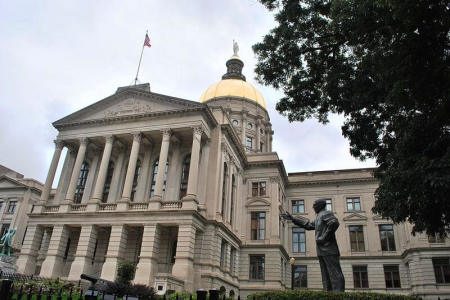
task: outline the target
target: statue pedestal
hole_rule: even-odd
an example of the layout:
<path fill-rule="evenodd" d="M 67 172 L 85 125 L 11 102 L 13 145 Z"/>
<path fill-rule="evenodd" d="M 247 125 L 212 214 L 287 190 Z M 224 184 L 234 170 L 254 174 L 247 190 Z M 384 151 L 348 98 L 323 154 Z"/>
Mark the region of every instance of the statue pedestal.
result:
<path fill-rule="evenodd" d="M 0 270 L 5 273 L 16 273 L 17 269 L 16 263 L 17 257 L 11 256 L 7 256 L 4 255 L 0 256 Z"/>

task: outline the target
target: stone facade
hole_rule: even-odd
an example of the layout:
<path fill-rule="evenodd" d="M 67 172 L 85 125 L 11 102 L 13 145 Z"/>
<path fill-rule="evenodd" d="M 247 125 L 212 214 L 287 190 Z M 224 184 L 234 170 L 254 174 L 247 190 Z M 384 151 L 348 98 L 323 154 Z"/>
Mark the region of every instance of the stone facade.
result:
<path fill-rule="evenodd" d="M 20 249 L 27 229 L 28 213 L 30 213 L 33 207 L 34 203 L 37 203 L 41 195 L 42 183 L 39 182 L 33 179 L 26 178 L 21 174 L 17 172 L 0 165 L 0 238 L 10 228 L 16 228 L 17 230 L 13 238 L 13 248 Z"/>
<path fill-rule="evenodd" d="M 314 219 L 312 203 L 316 198 L 328 198 L 341 224 L 337 233 L 347 290 L 357 289 L 424 296 L 450 296 L 449 283 L 437 283 L 436 266 L 436 258 L 450 258 L 448 239 L 432 243 L 423 235 L 412 236 L 409 224 L 392 225 L 391 221 L 382 219 L 371 213 L 377 184 L 370 169 L 327 171 L 287 174 L 282 161 L 272 149 L 273 133 L 269 116 L 265 108 L 251 99 L 230 96 L 211 99 L 200 103 L 152 93 L 148 84 L 120 88 L 113 95 L 53 123 L 58 132 L 54 154 L 40 200 L 29 215 L 28 228 L 18 262 L 19 272 L 77 280 L 84 273 L 110 280 L 115 280 L 118 264 L 122 261 L 131 261 L 138 264 L 134 282 L 153 285 L 159 292 L 218 288 L 229 294 L 245 296 L 256 291 L 300 287 L 321 289 L 320 271 L 315 250 L 314 233 L 300 232 L 279 216 L 285 210 Z M 51 189 L 63 146 L 68 149 L 57 188 Z"/>

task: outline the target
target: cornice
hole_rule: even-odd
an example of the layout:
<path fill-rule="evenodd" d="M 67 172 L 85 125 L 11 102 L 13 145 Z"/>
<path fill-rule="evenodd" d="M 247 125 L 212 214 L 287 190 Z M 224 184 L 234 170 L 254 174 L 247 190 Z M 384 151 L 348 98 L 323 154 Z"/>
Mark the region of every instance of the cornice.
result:
<path fill-rule="evenodd" d="M 145 119 L 149 119 L 172 115 L 183 114 L 193 112 L 201 112 L 205 113 L 208 124 L 213 127 L 217 126 L 217 122 L 208 107 L 197 107 L 195 108 L 190 108 L 166 111 L 145 113 L 129 115 L 101 118 L 89 120 L 72 122 L 62 123 L 57 124 L 56 122 L 52 124 L 56 129 L 60 130 L 60 129 L 73 127 L 85 125 L 108 124 L 112 124 L 127 121 Z"/>
<path fill-rule="evenodd" d="M 338 179 L 320 180 L 316 180 L 297 182 L 288 182 L 289 187 L 290 186 L 301 186 L 320 185 L 325 185 L 343 183 L 359 183 L 368 182 L 377 183 L 378 181 L 374 178 L 349 178 L 347 179 Z"/>
<path fill-rule="evenodd" d="M 282 160 L 269 160 L 267 161 L 262 161 L 250 162 L 248 163 L 248 167 L 258 166 L 259 167 L 277 167 L 280 173 L 280 175 L 282 178 L 284 185 L 289 184 L 287 174 Z"/>

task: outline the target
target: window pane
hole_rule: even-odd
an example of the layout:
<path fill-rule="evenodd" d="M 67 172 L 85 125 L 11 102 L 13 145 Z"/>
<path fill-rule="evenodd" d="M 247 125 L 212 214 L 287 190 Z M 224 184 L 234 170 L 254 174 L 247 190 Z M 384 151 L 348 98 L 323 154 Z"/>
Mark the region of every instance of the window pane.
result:
<path fill-rule="evenodd" d="M 299 203 L 299 213 L 305 213 L 305 211 L 304 200 L 300 200 Z"/>
<path fill-rule="evenodd" d="M 261 182 L 259 183 L 260 185 L 260 189 L 259 193 L 260 191 L 259 195 L 262 196 L 266 195 L 266 182 Z"/>

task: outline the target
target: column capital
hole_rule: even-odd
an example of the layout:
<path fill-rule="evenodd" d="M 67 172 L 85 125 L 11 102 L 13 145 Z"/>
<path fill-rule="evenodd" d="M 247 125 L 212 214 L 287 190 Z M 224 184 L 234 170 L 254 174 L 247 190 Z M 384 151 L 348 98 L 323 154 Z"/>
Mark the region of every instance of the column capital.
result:
<path fill-rule="evenodd" d="M 89 140 L 88 139 L 87 137 L 83 137 L 79 139 L 80 143 L 80 147 L 81 145 L 85 145 L 86 146 L 87 145 Z"/>
<path fill-rule="evenodd" d="M 133 137 L 133 141 L 135 141 L 140 143 L 142 139 L 142 133 L 140 132 L 134 132 L 133 134 L 132 132 Z"/>
<path fill-rule="evenodd" d="M 56 150 L 57 149 L 61 149 L 65 146 L 65 142 L 64 141 L 59 139 L 55 139 L 54 142 Z"/>
<path fill-rule="evenodd" d="M 113 135 L 106 135 L 105 138 L 105 142 L 108 143 L 113 143 L 115 139 L 115 136 Z"/>
<path fill-rule="evenodd" d="M 196 127 L 192 127 L 194 135 L 202 135 L 202 134 L 204 131 L 202 127 L 203 126 L 194 126 Z"/>
<path fill-rule="evenodd" d="M 170 129 L 164 129 L 162 130 L 161 131 L 161 132 L 163 136 L 163 138 L 170 138 L 172 134 L 172 130 Z"/>

